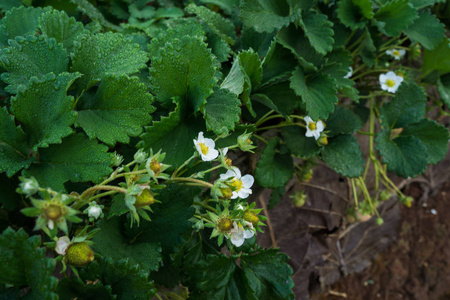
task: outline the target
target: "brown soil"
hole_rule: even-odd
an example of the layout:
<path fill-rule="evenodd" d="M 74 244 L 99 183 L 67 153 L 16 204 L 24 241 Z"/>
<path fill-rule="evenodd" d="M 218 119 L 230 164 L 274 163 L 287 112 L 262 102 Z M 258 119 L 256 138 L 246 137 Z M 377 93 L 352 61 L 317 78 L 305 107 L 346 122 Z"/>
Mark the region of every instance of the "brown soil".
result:
<path fill-rule="evenodd" d="M 286 187 L 286 194 L 275 208 L 266 212 L 269 217 L 270 223 L 264 234 L 258 236 L 258 243 L 264 247 L 278 247 L 291 257 L 290 263 L 294 272 L 293 277 L 295 284 L 294 292 L 297 299 L 329 300 L 334 299 L 416 299 L 421 300 L 434 299 L 441 300 L 450 298 L 450 183 L 449 179 L 450 153 L 443 161 L 427 170 L 425 174 L 412 180 L 394 178 L 395 182 L 402 187 L 402 191 L 415 199 L 412 207 L 408 208 L 402 205 L 394 197 L 378 208 L 384 220 L 383 226 L 378 226 L 373 218 L 365 222 L 348 223 L 345 215 L 350 203 L 350 191 L 347 181 L 324 165 L 315 167 L 313 181 L 302 186 L 308 197 L 306 204 L 301 208 L 294 207 L 288 196 L 300 188 L 294 180 Z M 262 206 L 269 206 L 270 190 L 264 190 L 256 200 Z"/>
<path fill-rule="evenodd" d="M 329 291 L 320 296 L 312 297 L 319 300 L 332 299 L 415 299 L 419 300 L 436 299 L 450 299 L 450 205 L 450 184 L 448 181 L 435 196 L 428 198 L 426 202 L 421 203 L 416 201 L 412 208 L 400 207 L 401 215 L 403 219 L 398 240 L 389 249 L 378 256 L 373 265 L 362 273 L 349 276 L 339 281 L 331 287 Z M 417 199 L 421 197 L 423 192 L 417 183 L 407 188 L 406 193 Z"/>

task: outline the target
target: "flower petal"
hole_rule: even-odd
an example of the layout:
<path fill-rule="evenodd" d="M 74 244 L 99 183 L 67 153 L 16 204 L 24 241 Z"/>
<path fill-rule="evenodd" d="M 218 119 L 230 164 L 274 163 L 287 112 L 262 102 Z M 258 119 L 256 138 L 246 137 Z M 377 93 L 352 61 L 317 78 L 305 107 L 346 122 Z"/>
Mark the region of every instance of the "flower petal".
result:
<path fill-rule="evenodd" d="M 244 188 L 250 188 L 254 183 L 254 177 L 252 175 L 248 174 L 246 175 L 242 177 L 241 176 L 241 180 L 243 184 Z"/>
<path fill-rule="evenodd" d="M 244 230 L 244 238 L 247 239 L 248 239 L 254 236 L 254 232 L 251 230 Z"/>

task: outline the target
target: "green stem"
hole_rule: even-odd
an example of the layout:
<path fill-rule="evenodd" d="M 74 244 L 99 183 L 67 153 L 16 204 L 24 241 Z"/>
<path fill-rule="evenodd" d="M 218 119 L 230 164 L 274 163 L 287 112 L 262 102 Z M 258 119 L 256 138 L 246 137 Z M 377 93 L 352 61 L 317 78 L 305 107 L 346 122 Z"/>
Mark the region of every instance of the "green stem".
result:
<path fill-rule="evenodd" d="M 211 211 L 216 212 L 216 209 L 204 203 L 196 201 L 193 202 L 194 205 L 198 205 L 203 207 Z"/>
<path fill-rule="evenodd" d="M 192 178 L 176 177 L 175 178 L 171 178 L 166 182 L 186 182 L 195 183 L 199 184 L 204 187 L 211 188 L 213 187 L 213 184 L 200 180 Z"/>
<path fill-rule="evenodd" d="M 265 118 L 269 117 L 269 116 L 275 111 L 271 110 L 262 117 L 255 123 L 255 127 L 257 127 L 261 124 L 265 122 Z"/>
<path fill-rule="evenodd" d="M 177 173 L 184 167 L 188 164 L 189 164 L 191 160 L 195 158 L 197 155 L 196 151 L 193 156 L 192 156 L 187 160 L 178 168 L 174 171 L 171 177 L 176 177 Z"/>
<path fill-rule="evenodd" d="M 124 177 L 130 175 L 136 175 L 143 174 L 147 172 L 147 170 L 140 170 L 136 171 L 128 172 L 125 173 L 117 174 L 114 176 L 107 179 L 101 183 L 99 184 L 102 185 L 103 185 L 112 181 L 118 178 Z"/>
<path fill-rule="evenodd" d="M 354 195 L 355 203 L 355 207 L 358 208 L 358 195 L 356 189 L 355 179 L 353 177 L 351 180 L 353 193 Z"/>
<path fill-rule="evenodd" d="M 96 191 L 103 190 L 114 191 L 126 194 L 127 190 L 126 189 L 114 186 L 103 185 L 99 185 L 90 188 L 86 190 L 81 194 L 80 199 L 86 198 L 89 194 Z"/>
<path fill-rule="evenodd" d="M 196 173 L 190 176 L 190 178 L 192 178 L 199 174 L 205 174 L 220 168 L 221 167 L 223 166 L 220 164 L 218 165 L 217 165 L 207 170 Z"/>
<path fill-rule="evenodd" d="M 90 198 L 90 201 L 96 200 L 96 199 L 111 195 L 112 195 L 118 192 L 116 191 L 110 191 L 102 193 L 101 193 L 94 196 Z"/>
<path fill-rule="evenodd" d="M 214 224 L 215 223 L 205 217 L 208 215 L 203 215 L 196 213 L 195 212 L 194 217 L 196 217 L 198 219 L 205 221 L 208 223 Z"/>
<path fill-rule="evenodd" d="M 352 77 L 352 81 L 353 79 L 354 81 L 364 76 L 372 73 L 376 73 L 387 72 L 392 71 L 388 69 L 376 69 L 374 70 L 369 70 L 354 77 Z"/>

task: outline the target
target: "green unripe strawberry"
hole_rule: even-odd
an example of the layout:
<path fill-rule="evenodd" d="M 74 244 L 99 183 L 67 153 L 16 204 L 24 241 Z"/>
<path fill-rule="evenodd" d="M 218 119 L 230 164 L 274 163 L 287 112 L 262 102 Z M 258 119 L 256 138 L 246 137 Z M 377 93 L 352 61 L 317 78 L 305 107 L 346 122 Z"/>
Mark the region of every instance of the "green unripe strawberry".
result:
<path fill-rule="evenodd" d="M 259 219 L 259 217 L 254 213 L 250 211 L 246 210 L 243 215 L 244 220 L 249 222 L 255 225 L 258 223 Z"/>
<path fill-rule="evenodd" d="M 231 220 L 227 218 L 222 218 L 224 219 L 220 219 L 217 225 L 220 231 L 223 232 L 228 232 L 233 228 L 233 224 Z"/>
<path fill-rule="evenodd" d="M 155 199 L 152 193 L 149 189 L 144 189 L 139 196 L 136 196 L 136 200 L 134 204 L 135 208 L 139 208 L 150 205 L 154 203 L 155 203 Z"/>
<path fill-rule="evenodd" d="M 65 261 L 69 264 L 78 267 L 84 266 L 94 260 L 94 252 L 90 246 L 86 243 L 84 242 L 80 242 L 82 243 L 74 243 L 69 246 L 66 251 L 65 257 Z"/>

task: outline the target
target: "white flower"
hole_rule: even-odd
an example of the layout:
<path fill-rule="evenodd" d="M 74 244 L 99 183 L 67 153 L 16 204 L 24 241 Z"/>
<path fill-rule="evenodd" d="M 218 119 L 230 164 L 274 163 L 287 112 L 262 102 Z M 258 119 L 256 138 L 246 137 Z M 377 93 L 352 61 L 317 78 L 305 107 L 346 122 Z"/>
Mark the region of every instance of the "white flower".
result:
<path fill-rule="evenodd" d="M 406 51 L 402 49 L 393 49 L 391 50 L 386 50 L 386 54 L 394 57 L 395 60 L 399 60 L 404 56 Z"/>
<path fill-rule="evenodd" d="M 349 72 L 343 77 L 347 79 L 350 78 L 353 74 L 353 69 L 350 65 L 349 70 Z"/>
<path fill-rule="evenodd" d="M 317 140 L 318 138 L 319 140 L 320 134 L 324 129 L 325 128 L 324 123 L 320 120 L 319 120 L 316 122 L 315 122 L 308 116 L 307 115 L 304 119 L 306 123 L 306 131 L 307 129 L 305 136 L 308 137 L 313 137 Z"/>
<path fill-rule="evenodd" d="M 233 222 L 233 227 L 230 231 L 230 239 L 233 244 L 237 247 L 239 247 L 244 243 L 245 239 L 247 239 L 253 237 L 254 233 L 252 230 L 244 229 L 242 225 L 240 223 L 238 224 L 235 222 Z"/>
<path fill-rule="evenodd" d="M 56 244 L 55 250 L 58 254 L 65 255 L 65 253 L 70 244 L 70 239 L 66 236 L 64 236 L 59 238 Z"/>
<path fill-rule="evenodd" d="M 381 85 L 381 89 L 383 90 L 387 90 L 388 92 L 395 93 L 399 86 L 403 80 L 403 77 L 399 76 L 398 76 L 392 71 L 387 72 L 389 73 L 384 74 L 380 74 L 379 79 Z"/>
<path fill-rule="evenodd" d="M 93 218 L 96 219 L 102 214 L 102 208 L 100 206 L 96 205 L 93 205 L 89 207 L 88 212 L 88 216 Z"/>
<path fill-rule="evenodd" d="M 197 140 L 193 139 L 196 148 L 199 153 L 200 154 L 203 161 L 210 161 L 215 159 L 218 157 L 219 153 L 215 148 L 214 150 L 215 144 L 215 143 L 212 139 L 206 138 L 203 137 L 203 132 L 200 132 Z"/>
<path fill-rule="evenodd" d="M 240 170 L 236 167 L 231 167 L 233 168 L 225 173 L 220 175 L 220 179 L 227 180 L 228 178 L 228 184 L 231 185 L 232 193 L 231 199 L 235 199 L 239 197 L 243 199 L 247 198 L 252 192 L 250 188 L 251 188 L 254 182 L 253 176 L 248 174 L 242 177 Z"/>

